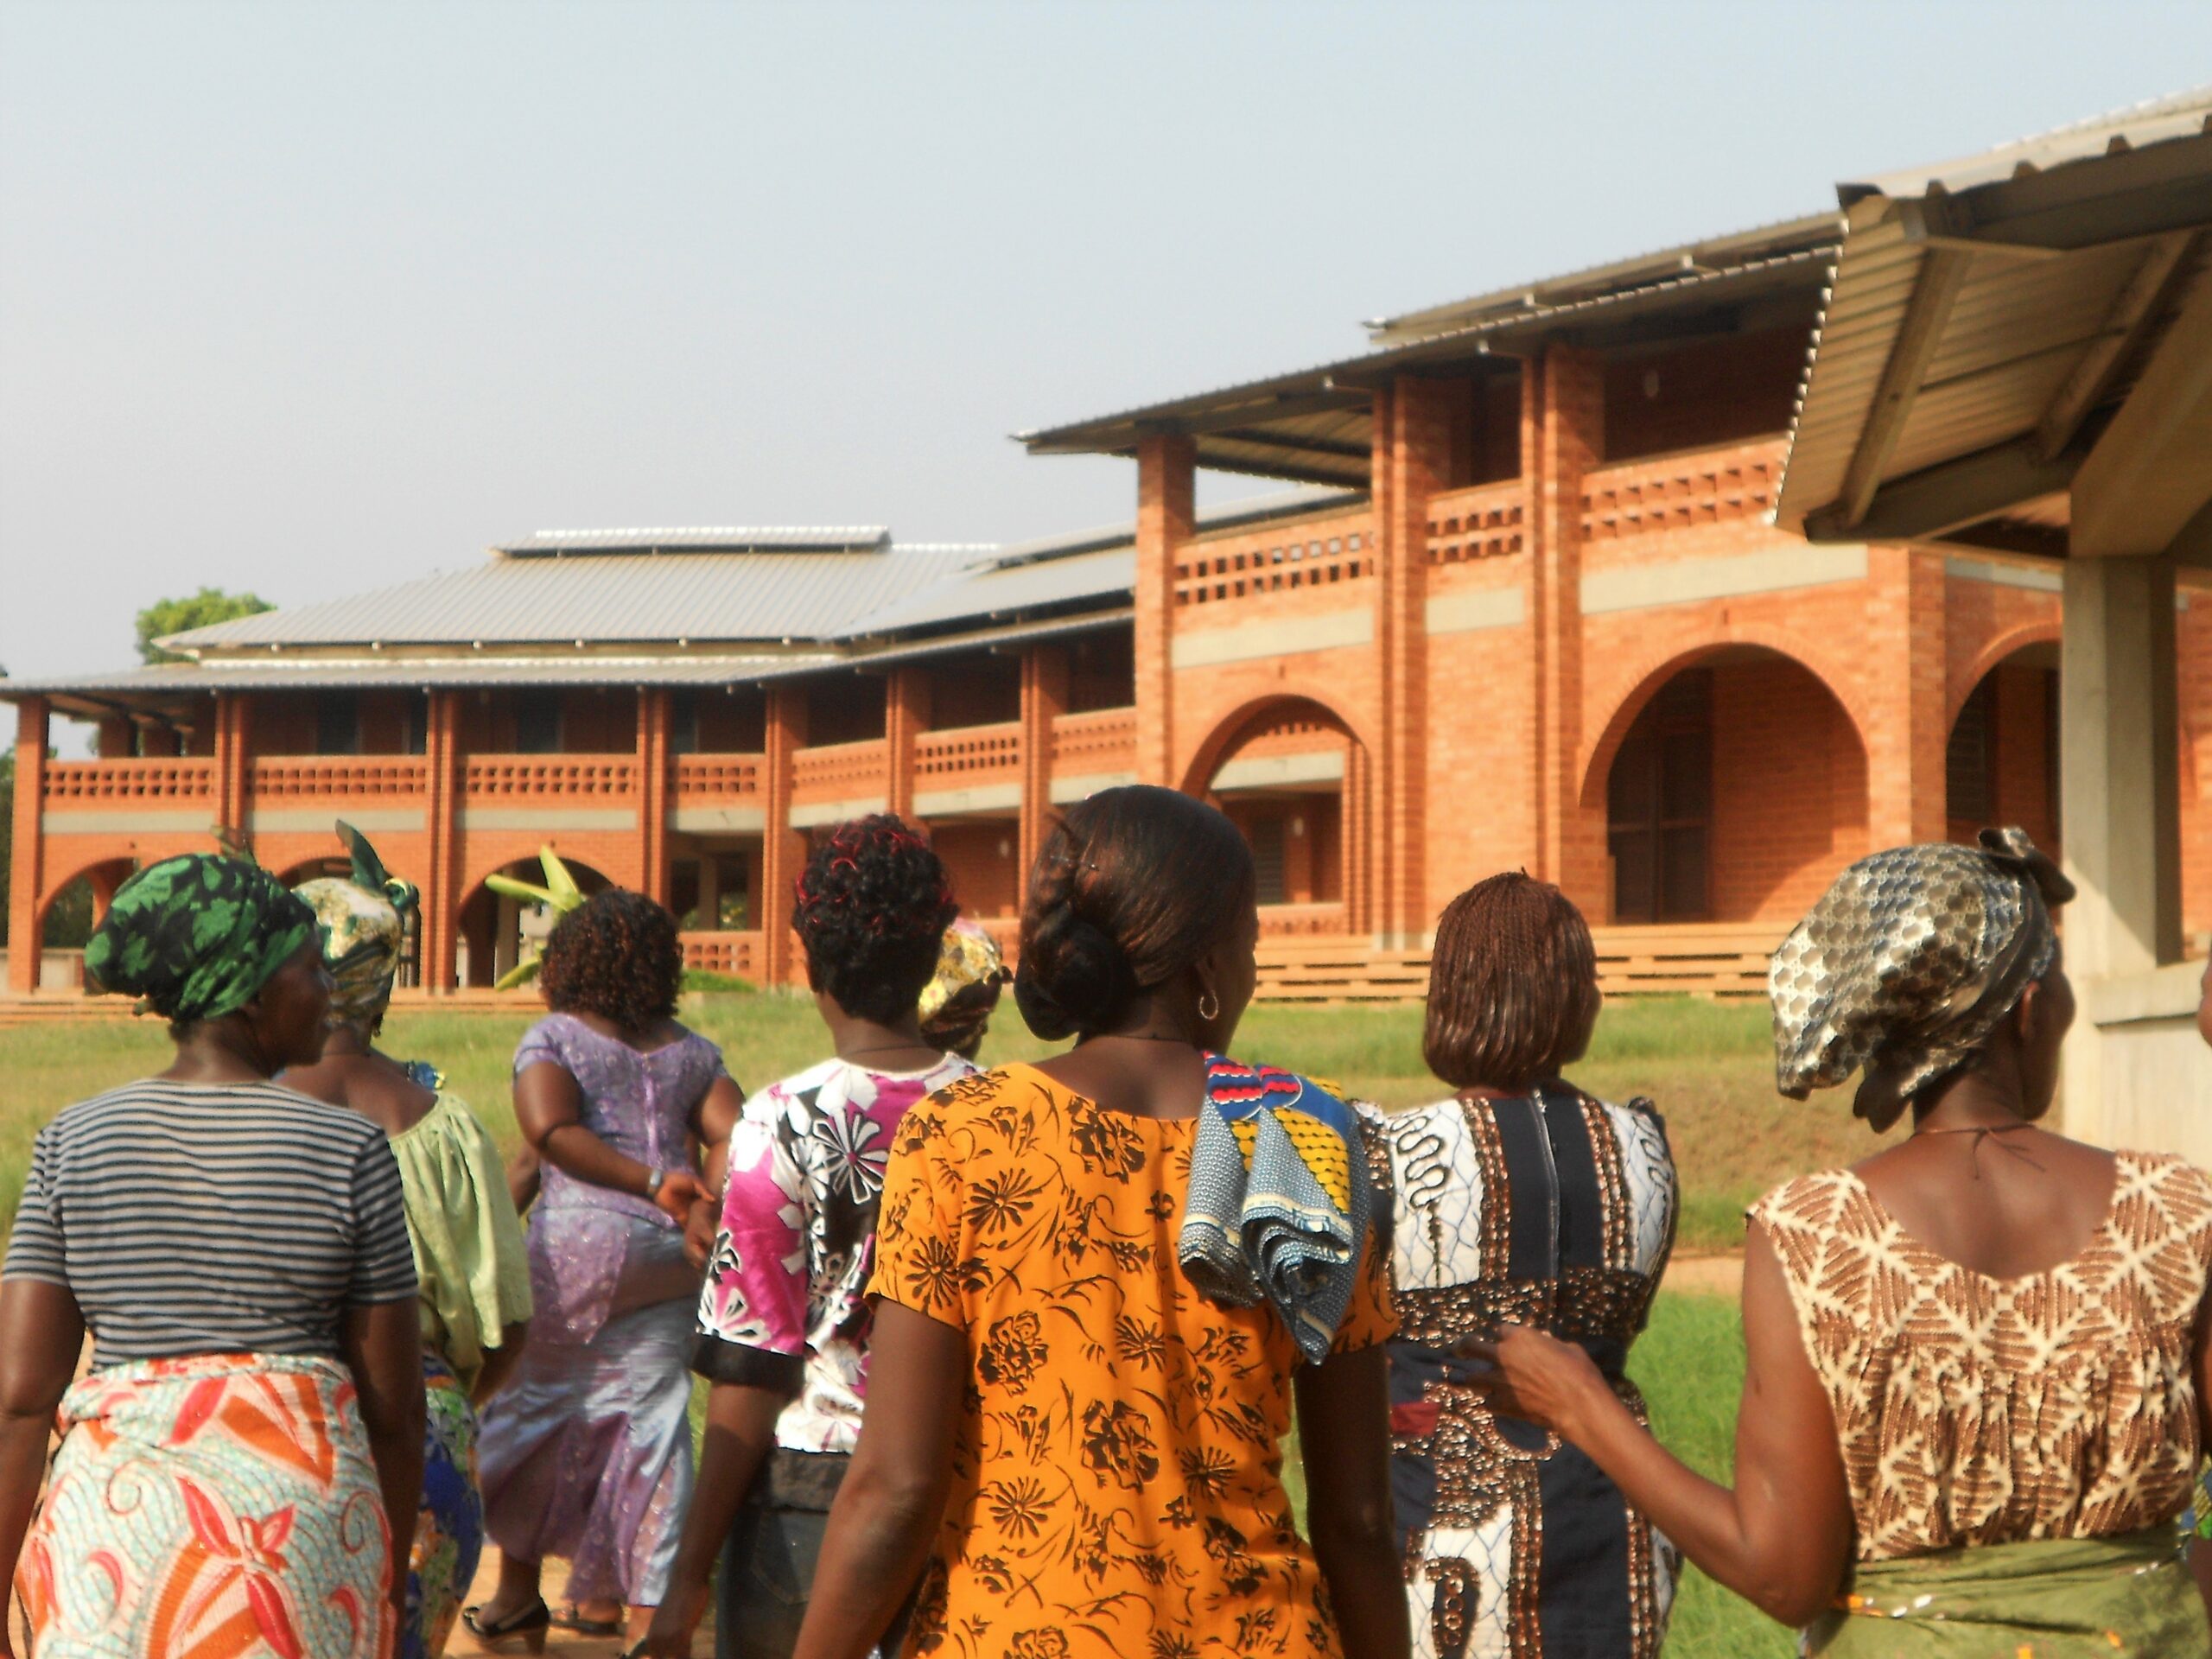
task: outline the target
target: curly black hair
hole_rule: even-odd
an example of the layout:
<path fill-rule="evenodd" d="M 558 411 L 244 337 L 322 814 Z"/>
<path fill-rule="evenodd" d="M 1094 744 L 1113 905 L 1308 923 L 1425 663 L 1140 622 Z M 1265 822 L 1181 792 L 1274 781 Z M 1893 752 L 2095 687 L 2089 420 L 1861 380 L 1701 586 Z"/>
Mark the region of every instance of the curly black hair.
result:
<path fill-rule="evenodd" d="M 641 893 L 608 887 L 559 920 L 544 945 L 539 982 L 548 1007 L 556 1012 L 595 1014 L 613 1021 L 626 1032 L 643 1033 L 676 1013 L 683 959 L 676 920 L 666 908 Z"/>
<path fill-rule="evenodd" d="M 894 815 L 874 815 L 835 825 L 816 846 L 797 884 L 791 924 L 805 950 L 810 985 L 854 1016 L 889 1025 L 912 1014 L 936 969 L 943 933 L 958 912 L 950 880 L 940 859 L 916 831 Z"/>

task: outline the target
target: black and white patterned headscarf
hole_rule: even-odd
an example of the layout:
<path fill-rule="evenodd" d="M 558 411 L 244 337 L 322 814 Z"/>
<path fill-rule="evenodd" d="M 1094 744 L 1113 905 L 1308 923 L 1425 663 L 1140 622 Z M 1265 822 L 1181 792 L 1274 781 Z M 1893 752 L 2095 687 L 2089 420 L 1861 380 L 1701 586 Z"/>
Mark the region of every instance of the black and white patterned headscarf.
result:
<path fill-rule="evenodd" d="M 1886 1129 L 1912 1100 L 1966 1065 L 2056 958 L 2056 941 L 2050 909 L 2073 898 L 2074 887 L 2021 829 L 1982 830 L 1978 848 L 1937 842 L 1890 849 L 1861 860 L 1847 869 L 1774 954 L 1769 976 L 1779 1090 L 1798 1100 L 1866 1068 L 1853 1109 L 1878 1131 Z"/>

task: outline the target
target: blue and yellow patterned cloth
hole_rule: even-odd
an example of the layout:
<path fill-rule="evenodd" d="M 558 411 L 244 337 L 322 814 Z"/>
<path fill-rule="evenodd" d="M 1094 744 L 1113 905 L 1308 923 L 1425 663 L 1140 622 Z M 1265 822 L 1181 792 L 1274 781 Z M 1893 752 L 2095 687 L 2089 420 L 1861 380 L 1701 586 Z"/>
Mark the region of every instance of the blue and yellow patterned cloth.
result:
<path fill-rule="evenodd" d="M 1233 1306 L 1253 1306 L 1264 1300 L 1278 1310 L 1306 1358 L 1317 1363 L 1327 1355 L 1351 1299 L 1375 1205 L 1357 1115 L 1328 1086 L 1292 1073 L 1209 1054 L 1205 1092 L 1193 1146 L 1188 1201 L 1177 1249 L 1186 1277 L 1210 1299 Z"/>

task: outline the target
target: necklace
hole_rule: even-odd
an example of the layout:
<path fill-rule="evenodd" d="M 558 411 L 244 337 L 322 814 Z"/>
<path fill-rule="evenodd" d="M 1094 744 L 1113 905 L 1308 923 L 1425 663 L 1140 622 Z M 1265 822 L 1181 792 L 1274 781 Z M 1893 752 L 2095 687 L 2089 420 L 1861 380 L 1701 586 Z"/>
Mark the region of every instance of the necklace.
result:
<path fill-rule="evenodd" d="M 1979 1181 L 1979 1152 L 1984 1137 L 2012 1134 L 2036 1127 L 2027 1122 L 2000 1125 L 1973 1125 L 1933 1129 L 1916 1128 L 1910 1138 L 1969 1134 L 1976 1136 L 1970 1147 L 1970 1164 L 1974 1181 Z M 2026 1150 L 1999 1141 L 2001 1149 L 2038 1169 L 2043 1167 Z"/>

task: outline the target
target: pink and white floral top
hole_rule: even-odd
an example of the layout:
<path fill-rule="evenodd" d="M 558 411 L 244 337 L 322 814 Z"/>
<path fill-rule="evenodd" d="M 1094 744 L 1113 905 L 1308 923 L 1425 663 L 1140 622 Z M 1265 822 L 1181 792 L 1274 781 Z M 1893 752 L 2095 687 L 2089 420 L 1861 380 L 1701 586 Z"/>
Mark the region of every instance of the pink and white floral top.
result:
<path fill-rule="evenodd" d="M 721 1221 L 701 1294 L 694 1370 L 714 1381 L 760 1386 L 793 1395 L 778 1420 L 778 1444 L 798 1451 L 849 1452 L 856 1441 L 865 1396 L 868 1338 L 872 1317 L 864 1294 L 874 1261 L 878 1207 L 893 1132 L 910 1107 L 978 1068 L 950 1054 L 924 1073 L 883 1073 L 834 1058 L 771 1085 L 749 1098 L 732 1137 Z"/>

